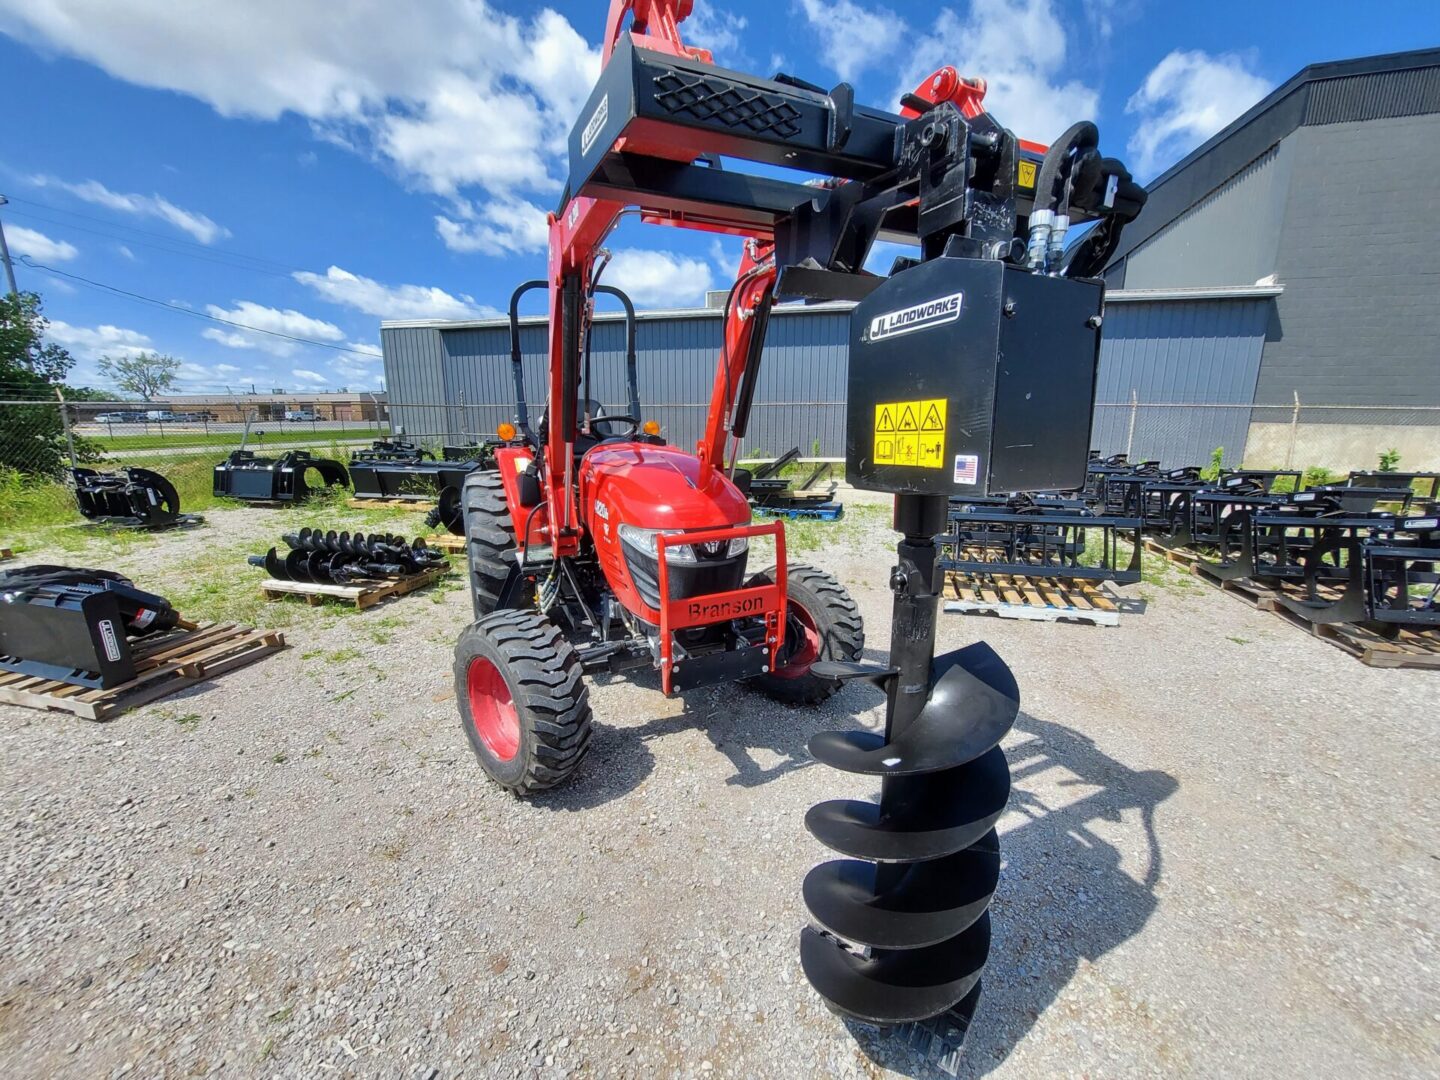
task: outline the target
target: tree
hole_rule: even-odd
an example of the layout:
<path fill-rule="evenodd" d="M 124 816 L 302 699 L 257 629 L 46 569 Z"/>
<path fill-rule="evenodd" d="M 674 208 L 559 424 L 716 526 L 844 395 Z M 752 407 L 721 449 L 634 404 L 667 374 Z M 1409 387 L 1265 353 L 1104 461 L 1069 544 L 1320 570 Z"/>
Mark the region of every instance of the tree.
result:
<path fill-rule="evenodd" d="M 48 322 L 43 315 L 39 295 L 28 292 L 0 297 L 0 400 L 14 402 L 35 400 L 38 404 L 0 404 L 0 469 L 13 469 L 24 473 L 57 475 L 66 461 L 63 427 L 55 392 L 75 362 L 63 347 L 43 341 Z"/>
<path fill-rule="evenodd" d="M 173 385 L 181 362 L 174 357 L 153 352 L 142 352 L 137 354 L 114 357 L 108 356 L 102 357 L 99 362 L 99 370 L 122 390 L 139 395 L 147 401 Z"/>

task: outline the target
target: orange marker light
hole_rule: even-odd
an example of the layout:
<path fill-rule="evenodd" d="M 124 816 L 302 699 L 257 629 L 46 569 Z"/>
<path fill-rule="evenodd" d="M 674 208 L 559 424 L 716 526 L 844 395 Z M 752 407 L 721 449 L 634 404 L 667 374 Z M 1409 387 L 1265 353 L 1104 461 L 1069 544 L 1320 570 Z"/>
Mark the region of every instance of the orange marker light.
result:
<path fill-rule="evenodd" d="M 514 440 L 516 436 L 516 429 L 514 425 L 510 423 L 500 423 L 497 428 L 497 433 L 500 439 L 505 442 L 509 442 Z"/>
<path fill-rule="evenodd" d="M 651 420 L 647 420 L 642 424 L 642 429 L 645 434 L 651 436 L 659 436 L 661 430 L 661 426 L 657 421 Z"/>

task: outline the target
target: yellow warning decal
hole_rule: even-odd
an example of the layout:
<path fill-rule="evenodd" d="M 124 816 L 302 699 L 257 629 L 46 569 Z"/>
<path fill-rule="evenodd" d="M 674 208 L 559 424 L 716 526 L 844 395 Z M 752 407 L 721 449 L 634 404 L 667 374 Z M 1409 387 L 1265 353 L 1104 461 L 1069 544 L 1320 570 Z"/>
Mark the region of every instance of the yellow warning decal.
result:
<path fill-rule="evenodd" d="M 1017 162 L 1017 185 L 1021 188 L 1034 190 L 1036 184 L 1037 176 L 1037 166 L 1035 162 L 1022 159 Z"/>
<path fill-rule="evenodd" d="M 946 420 L 949 399 L 925 399 L 875 404 L 872 462 L 878 464 L 940 469 L 944 467 Z"/>

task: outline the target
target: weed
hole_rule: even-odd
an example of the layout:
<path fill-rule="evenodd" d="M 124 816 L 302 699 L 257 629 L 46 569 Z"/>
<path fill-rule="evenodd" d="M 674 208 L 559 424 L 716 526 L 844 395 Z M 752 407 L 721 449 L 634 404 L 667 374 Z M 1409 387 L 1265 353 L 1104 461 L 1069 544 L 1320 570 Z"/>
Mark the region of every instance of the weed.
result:
<path fill-rule="evenodd" d="M 294 1010 L 294 1005 L 287 1005 L 269 1014 L 267 1018 L 271 1023 L 283 1023 L 289 1020 Z"/>
<path fill-rule="evenodd" d="M 174 718 L 174 722 L 183 729 L 188 730 L 192 730 L 200 724 L 202 718 L 200 714 L 196 713 L 188 713 Z"/>
<path fill-rule="evenodd" d="M 382 846 L 376 853 L 382 858 L 388 861 L 397 861 L 405 854 L 408 849 L 408 845 L 403 841 L 397 841 Z"/>
<path fill-rule="evenodd" d="M 272 763 L 279 764 L 285 764 L 288 760 L 288 755 L 283 752 L 278 752 L 271 756 Z"/>
<path fill-rule="evenodd" d="M 346 700 L 358 692 L 359 687 L 355 686 L 334 695 L 329 699 L 331 703 L 337 703 Z"/>
<path fill-rule="evenodd" d="M 305 759 L 312 759 L 321 756 L 324 752 L 323 747 L 313 746 L 305 750 L 302 755 Z"/>
<path fill-rule="evenodd" d="M 1227 639 L 1238 645 L 1246 645 L 1251 643 L 1251 639 L 1235 636 L 1228 636 Z"/>
<path fill-rule="evenodd" d="M 582 910 L 575 921 L 572 928 L 578 928 L 586 921 L 587 917 L 586 913 Z"/>

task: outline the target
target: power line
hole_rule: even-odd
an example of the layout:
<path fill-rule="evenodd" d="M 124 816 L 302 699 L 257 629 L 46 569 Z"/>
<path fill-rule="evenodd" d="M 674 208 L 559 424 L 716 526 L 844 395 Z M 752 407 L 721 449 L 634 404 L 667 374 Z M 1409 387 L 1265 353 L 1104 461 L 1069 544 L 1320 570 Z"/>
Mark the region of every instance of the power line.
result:
<path fill-rule="evenodd" d="M 376 359 L 375 353 L 257 327 L 227 319 L 133 292 L 54 268 L 37 262 L 28 256 L 21 256 L 22 265 L 74 281 L 88 287 L 167 309 L 192 317 L 295 342 Z"/>
<path fill-rule="evenodd" d="M 59 226 L 66 229 L 90 234 L 114 241 L 159 251 L 166 254 L 210 263 L 289 280 L 293 272 L 267 269 L 263 267 L 251 265 L 241 260 L 250 257 L 242 256 L 237 259 L 229 258 L 225 253 L 214 251 L 207 254 L 167 246 L 167 242 L 157 242 L 137 239 L 118 233 L 83 226 L 61 221 L 28 211 L 16 211 L 12 216 Z"/>
<path fill-rule="evenodd" d="M 10 201 L 40 208 L 52 212 L 101 224 L 109 228 L 137 234 L 175 245 L 214 253 L 218 250 L 207 245 L 119 223 L 103 218 L 57 207 L 39 201 L 10 195 Z M 224 254 L 268 265 L 287 272 L 301 271 L 305 268 L 291 266 L 274 260 L 241 252 L 227 250 Z"/>

